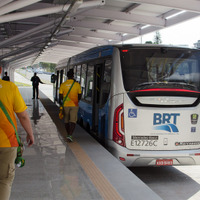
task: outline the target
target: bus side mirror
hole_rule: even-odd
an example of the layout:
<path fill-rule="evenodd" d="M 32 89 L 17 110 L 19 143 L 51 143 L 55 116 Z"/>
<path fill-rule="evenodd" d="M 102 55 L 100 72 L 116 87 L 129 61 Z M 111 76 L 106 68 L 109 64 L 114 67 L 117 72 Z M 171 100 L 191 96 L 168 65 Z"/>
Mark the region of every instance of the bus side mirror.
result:
<path fill-rule="evenodd" d="M 56 75 L 54 74 L 52 74 L 51 77 L 51 83 L 55 83 L 56 79 Z"/>

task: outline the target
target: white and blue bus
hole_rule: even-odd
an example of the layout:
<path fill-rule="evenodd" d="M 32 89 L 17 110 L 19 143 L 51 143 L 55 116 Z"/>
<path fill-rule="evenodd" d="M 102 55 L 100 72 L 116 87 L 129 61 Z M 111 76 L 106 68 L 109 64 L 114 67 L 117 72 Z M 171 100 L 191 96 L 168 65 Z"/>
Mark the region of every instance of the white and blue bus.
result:
<path fill-rule="evenodd" d="M 54 95 L 56 102 L 58 99 L 58 92 L 60 84 L 66 79 L 66 74 L 69 69 L 74 68 L 75 78 L 81 84 L 82 90 L 82 98 L 79 104 L 78 122 L 84 127 L 98 138 L 104 141 L 108 150 L 126 166 L 152 166 L 175 165 L 193 165 L 200 164 L 200 121 L 199 117 L 200 111 L 200 51 L 196 49 L 158 45 L 108 45 L 94 48 L 62 61 L 57 67 Z"/>

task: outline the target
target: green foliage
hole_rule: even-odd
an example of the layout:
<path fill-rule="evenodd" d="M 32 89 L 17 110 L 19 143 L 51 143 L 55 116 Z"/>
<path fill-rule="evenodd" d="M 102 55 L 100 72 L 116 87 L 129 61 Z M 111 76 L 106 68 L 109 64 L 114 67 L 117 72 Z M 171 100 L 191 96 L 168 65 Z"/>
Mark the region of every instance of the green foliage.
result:
<path fill-rule="evenodd" d="M 152 41 L 146 41 L 145 44 L 153 44 Z"/>
<path fill-rule="evenodd" d="M 161 44 L 162 42 L 160 32 L 157 31 L 155 34 L 154 39 L 154 44 Z"/>
<path fill-rule="evenodd" d="M 40 64 L 39 64 L 41 68 L 42 68 L 47 72 L 54 72 L 55 70 L 56 64 L 52 63 L 48 63 L 40 62 Z"/>

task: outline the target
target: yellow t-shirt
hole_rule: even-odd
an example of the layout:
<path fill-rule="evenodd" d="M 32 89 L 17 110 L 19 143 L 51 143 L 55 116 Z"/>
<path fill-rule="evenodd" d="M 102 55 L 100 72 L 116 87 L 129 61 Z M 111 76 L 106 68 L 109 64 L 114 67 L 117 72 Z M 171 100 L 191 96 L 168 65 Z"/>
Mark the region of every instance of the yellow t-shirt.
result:
<path fill-rule="evenodd" d="M 81 87 L 79 83 L 77 82 L 75 82 L 65 102 L 64 103 L 64 107 L 70 106 L 68 107 L 78 106 L 78 94 L 81 94 Z M 60 92 L 58 93 L 63 95 L 63 99 L 64 99 L 68 92 L 70 88 L 74 81 L 75 80 L 70 79 L 61 84 L 59 91 Z"/>
<path fill-rule="evenodd" d="M 10 116 L 17 130 L 17 124 L 16 120 L 15 113 L 19 113 L 24 111 L 28 108 L 27 107 L 16 85 L 13 83 L 9 81 L 5 81 L 0 79 L 0 99 Z M 10 122 L 9 123 L 8 119 L 0 107 L 0 147 L 17 147 L 18 143 L 16 138 L 14 129 Z"/>

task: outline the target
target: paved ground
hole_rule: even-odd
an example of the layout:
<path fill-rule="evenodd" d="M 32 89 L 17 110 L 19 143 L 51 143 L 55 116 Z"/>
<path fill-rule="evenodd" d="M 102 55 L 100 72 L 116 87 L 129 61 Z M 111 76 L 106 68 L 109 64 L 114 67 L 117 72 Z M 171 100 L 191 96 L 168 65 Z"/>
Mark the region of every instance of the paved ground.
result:
<path fill-rule="evenodd" d="M 53 101 L 53 84 L 41 84 L 40 83 L 39 88 L 47 97 Z M 31 79 L 28 79 L 16 72 L 14 74 L 14 80 L 17 82 L 25 83 L 30 85 L 31 87 L 32 83 L 30 80 Z M 38 74 L 38 77 L 40 77 L 40 74 Z M 50 80 L 50 76 L 49 74 L 49 78 Z"/>
<path fill-rule="evenodd" d="M 130 170 L 137 176 L 164 200 L 200 200 L 200 166 L 198 165 L 196 166 L 190 166 L 168 167 L 143 167 L 131 168 Z"/>
<path fill-rule="evenodd" d="M 147 168 L 149 167 L 143 168 L 145 167 L 129 169 L 145 183 L 164 200 L 200 200 L 200 166 L 181 166 L 179 167 L 163 167 L 157 168 L 153 167 Z M 40 90 L 47 96 L 53 101 L 53 86 L 46 84 L 40 84 Z M 26 83 L 31 85 L 30 80 L 25 78 L 17 73 L 15 73 L 15 81 Z"/>
<path fill-rule="evenodd" d="M 24 152 L 23 156 L 26 161 L 24 168 L 16 168 L 16 174 L 12 189 L 11 197 L 10 200 L 93 200 L 91 199 L 99 200 L 103 200 L 103 199 L 89 178 L 85 173 L 76 159 L 69 147 L 64 144 L 56 127 L 40 100 L 31 100 L 31 87 L 27 88 L 20 88 L 20 91 L 28 107 L 28 111 L 31 121 L 35 137 L 35 144 L 30 148 L 27 147 Z M 19 123 L 18 125 L 18 131 L 24 142 L 25 140 L 26 133 Z"/>
<path fill-rule="evenodd" d="M 74 143 L 66 143 L 66 132 L 63 121 L 58 118 L 58 107 L 42 93 L 40 99 L 36 99 L 32 100 L 31 96 L 32 92 L 31 87 L 18 88 L 19 89 L 28 107 L 28 111 L 31 121 L 35 137 L 35 144 L 30 148 L 27 147 L 23 155 L 26 161 L 25 167 L 16 169 L 16 175 L 13 186 L 10 200 L 123 200 L 160 200 L 162 199 L 132 173 L 121 163 L 79 126 L 77 124 L 74 134 Z M 18 130 L 23 141 L 26 135 L 24 130 L 18 122 Z"/>

